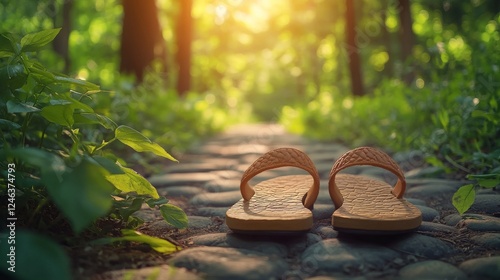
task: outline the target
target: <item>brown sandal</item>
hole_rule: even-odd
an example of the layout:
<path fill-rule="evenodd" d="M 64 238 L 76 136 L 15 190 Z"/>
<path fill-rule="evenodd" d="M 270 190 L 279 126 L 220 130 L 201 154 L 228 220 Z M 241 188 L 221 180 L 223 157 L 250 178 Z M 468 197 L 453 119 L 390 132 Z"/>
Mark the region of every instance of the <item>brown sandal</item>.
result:
<path fill-rule="evenodd" d="M 252 164 L 243 174 L 240 185 L 241 194 L 243 198 L 231 207 L 226 213 L 226 223 L 230 229 L 236 232 L 257 233 L 294 233 L 307 231 L 312 227 L 313 221 L 312 208 L 319 192 L 319 175 L 312 161 L 305 153 L 293 148 L 278 148 L 263 155 Z M 248 183 L 253 177 L 264 171 L 285 166 L 298 167 L 308 172 L 312 176 L 304 175 L 297 175 L 281 176 L 261 182 L 252 188 Z"/>
<path fill-rule="evenodd" d="M 363 233 L 398 233 L 413 230 L 420 226 L 422 220 L 420 210 L 403 198 L 406 186 L 404 175 L 399 167 L 385 152 L 369 147 L 362 147 L 347 152 L 336 161 L 330 173 L 329 184 L 329 192 L 336 209 L 332 216 L 332 224 L 335 230 Z M 382 181 L 359 175 L 337 174 L 340 170 L 357 165 L 369 165 L 378 167 L 388 170 L 397 176 L 398 180 L 394 188 Z"/>

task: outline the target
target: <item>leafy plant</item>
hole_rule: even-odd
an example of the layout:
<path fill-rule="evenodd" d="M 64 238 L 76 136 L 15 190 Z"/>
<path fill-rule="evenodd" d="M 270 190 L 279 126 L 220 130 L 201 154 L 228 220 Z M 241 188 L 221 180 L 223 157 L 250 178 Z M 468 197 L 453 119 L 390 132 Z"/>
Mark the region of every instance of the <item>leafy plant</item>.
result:
<path fill-rule="evenodd" d="M 477 189 L 482 187 L 490 189 L 500 185 L 500 172 L 491 174 L 473 175 L 468 175 L 467 178 L 476 182 L 474 183 L 465 185 L 458 189 L 456 193 L 453 195 L 452 202 L 455 208 L 456 208 L 460 215 L 464 214 L 472 205 L 474 203 Z"/>
<path fill-rule="evenodd" d="M 167 222 L 179 228 L 187 227 L 187 217 L 181 209 L 168 203 L 167 199 L 160 197 L 155 188 L 144 178 L 126 165 L 122 159 L 113 154 L 110 148 L 113 142 L 120 142 L 138 152 L 148 152 L 161 157 L 176 161 L 168 152 L 139 132 L 128 126 L 119 126 L 107 116 L 98 113 L 92 108 L 94 96 L 99 92 L 99 86 L 92 83 L 49 71 L 32 57 L 32 53 L 37 52 L 54 39 L 60 29 L 53 29 L 25 35 L 20 40 L 15 34 L 0 33 L 0 145 L 2 149 L 0 153 L 2 172 L 14 175 L 2 180 L 0 195 L 6 199 L 9 188 L 15 188 L 16 197 L 11 199 L 17 206 L 13 215 L 19 216 L 24 226 L 43 231 L 62 225 L 66 220 L 75 234 L 79 234 L 88 229 L 97 229 L 93 224 L 100 218 L 106 216 L 130 227 L 140 224 L 140 220 L 132 215 L 144 203 L 159 209 Z"/>

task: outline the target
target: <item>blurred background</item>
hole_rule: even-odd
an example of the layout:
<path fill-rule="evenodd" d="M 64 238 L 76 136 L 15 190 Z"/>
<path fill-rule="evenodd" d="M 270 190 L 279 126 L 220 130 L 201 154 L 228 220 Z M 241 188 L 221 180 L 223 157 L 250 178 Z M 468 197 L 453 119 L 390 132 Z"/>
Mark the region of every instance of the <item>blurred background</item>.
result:
<path fill-rule="evenodd" d="M 340 141 L 353 146 L 364 144 L 377 145 L 394 150 L 417 149 L 427 154 L 430 163 L 447 168 L 457 168 L 469 173 L 489 168 L 498 163 L 500 152 L 496 139 L 500 139 L 498 102 L 500 83 L 500 2 L 495 0 L 440 1 L 428 0 L 354 0 L 252 0 L 98 0 L 94 1 L 60 0 L 33 1 L 29 0 L 7 1 L 1 0 L 0 11 L 1 30 L 21 34 L 59 27 L 63 28 L 51 47 L 37 54 L 42 63 L 68 75 L 100 84 L 103 91 L 96 100 L 97 109 L 122 124 L 131 125 L 169 149 L 182 150 L 194 141 L 238 122 L 270 122 L 283 124 L 289 131 L 320 139 Z"/>

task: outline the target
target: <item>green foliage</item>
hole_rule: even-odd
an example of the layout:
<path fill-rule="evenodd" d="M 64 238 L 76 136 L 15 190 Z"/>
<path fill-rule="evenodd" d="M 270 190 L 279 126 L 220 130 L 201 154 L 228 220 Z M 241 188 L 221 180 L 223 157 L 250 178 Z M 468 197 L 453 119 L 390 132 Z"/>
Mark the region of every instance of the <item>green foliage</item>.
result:
<path fill-rule="evenodd" d="M 341 93 L 340 87 L 332 87 L 306 103 L 297 103 L 283 107 L 280 122 L 292 131 L 317 138 L 342 141 L 354 146 L 370 144 L 398 151 L 407 149 L 420 150 L 425 154 L 428 162 L 448 172 L 475 180 L 475 184 L 463 186 L 452 198 L 453 204 L 462 215 L 474 202 L 476 188 L 481 187 L 493 188 L 499 185 L 500 163 L 500 110 L 498 104 L 500 96 L 500 85 L 497 80 L 500 62 L 498 47 L 500 43 L 500 15 L 484 16 L 474 24 L 475 29 L 464 27 L 460 32 L 449 26 L 439 26 L 447 30 L 441 34 L 433 32 L 433 27 L 425 24 L 440 22 L 441 18 L 438 13 L 433 21 L 421 21 L 420 17 L 429 18 L 428 11 L 420 9 L 415 19 L 418 40 L 426 43 L 415 47 L 416 56 L 413 62 L 417 76 L 415 84 L 407 85 L 397 79 L 383 79 L 370 95 L 356 98 Z M 472 14 L 466 13 L 463 18 L 470 18 Z"/>
<path fill-rule="evenodd" d="M 225 107 L 222 99 L 211 94 L 202 95 L 192 92 L 183 97 L 179 97 L 175 91 L 169 90 L 164 79 L 155 73 L 149 73 L 142 84 L 135 86 L 127 78 L 122 78 L 117 84 L 117 89 L 110 93 L 99 96 L 96 101 L 96 109 L 108 115 L 118 122 L 140 128 L 140 131 L 125 130 L 121 128 L 117 130 L 117 139 L 137 151 L 146 149 L 155 154 L 156 144 L 146 145 L 143 141 L 140 148 L 133 143 L 138 140 L 137 135 L 138 131 L 145 136 L 150 137 L 154 136 L 157 143 L 175 151 L 185 151 L 194 141 L 220 131 L 228 125 L 247 119 L 248 113 L 243 110 L 231 112 Z"/>
<path fill-rule="evenodd" d="M 155 251 L 166 254 L 170 254 L 178 251 L 182 248 L 169 242 L 163 239 L 145 235 L 139 232 L 132 230 L 127 229 L 123 229 L 122 231 L 123 237 L 116 237 L 104 238 L 94 241 L 93 244 L 102 245 L 111 243 L 116 242 L 128 241 L 129 242 L 138 242 L 147 244 L 151 246 Z"/>
<path fill-rule="evenodd" d="M 456 193 L 453 195 L 452 199 L 452 203 L 459 213 L 461 215 L 465 212 L 471 207 L 474 202 L 475 198 L 475 186 L 472 184 L 467 184 L 458 189 Z"/>
<path fill-rule="evenodd" d="M 16 279 L 55 279 L 68 280 L 73 279 L 71 272 L 71 265 L 66 253 L 63 248 L 50 239 L 39 234 L 23 230 L 17 230 L 15 238 L 15 270 L 14 274 Z M 3 254 L 12 254 L 8 242 L 0 242 L 0 249 Z M 0 266 L 4 272 L 11 267 L 8 261 L 1 261 Z"/>
<path fill-rule="evenodd" d="M 145 202 L 152 208 L 160 208 L 166 222 L 181 228 L 187 226 L 187 217 L 181 209 L 169 205 L 167 200 L 159 196 L 155 188 L 144 178 L 133 170 L 124 166 L 124 161 L 113 154 L 108 145 L 117 140 L 138 152 L 147 152 L 171 160 L 176 160 L 160 146 L 139 132 L 127 126 L 117 126 L 111 119 L 95 111 L 93 100 L 99 89 L 97 85 L 49 71 L 32 58 L 32 52 L 37 52 L 54 39 L 60 29 L 52 29 L 26 35 L 20 39 L 9 33 L 0 33 L 0 47 L 2 54 L 0 61 L 0 94 L 1 146 L 0 159 L 3 172 L 12 167 L 15 177 L 1 180 L 0 196 L 7 200 L 7 182 L 16 184 L 16 214 L 21 225 L 42 232 L 63 226 L 66 220 L 75 234 L 80 234 L 87 229 L 97 229 L 93 225 L 98 219 L 107 216 L 126 226 L 138 225 L 141 221 L 130 216 Z M 55 246 L 36 236 L 26 235 L 28 244 L 35 237 L 40 239 L 40 244 L 34 247 L 20 247 L 30 250 L 25 252 L 19 251 L 19 255 L 31 255 L 39 257 L 46 243 L 47 248 Z M 142 236 L 135 241 L 148 240 L 147 236 Z"/>

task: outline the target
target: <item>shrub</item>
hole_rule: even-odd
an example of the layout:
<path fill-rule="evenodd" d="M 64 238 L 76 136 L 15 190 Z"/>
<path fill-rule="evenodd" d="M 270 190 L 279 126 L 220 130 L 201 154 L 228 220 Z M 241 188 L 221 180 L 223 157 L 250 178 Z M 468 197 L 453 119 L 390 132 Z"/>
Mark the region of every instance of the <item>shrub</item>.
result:
<path fill-rule="evenodd" d="M 158 208 L 168 223 L 180 228 L 187 227 L 187 217 L 181 209 L 168 203 L 167 199 L 159 196 L 156 190 L 147 180 L 130 168 L 110 148 L 111 143 L 120 142 L 137 152 L 148 152 L 175 161 L 162 147 L 131 127 L 117 124 L 107 116 L 97 113 L 93 108 L 93 100 L 99 92 L 99 86 L 86 81 L 75 79 L 49 71 L 31 56 L 53 40 L 60 29 L 52 29 L 26 35 L 20 39 L 15 35 L 8 33 L 0 33 L 0 116 L 1 140 L 0 165 L 2 174 L 0 196 L 4 202 L 8 202 L 6 213 L 17 219 L 16 225 L 37 232 L 51 232 L 55 234 L 71 234 L 65 229 L 68 224 L 75 234 L 81 234 L 88 229 L 99 235 L 108 234 L 98 227 L 96 222 L 100 219 L 106 219 L 122 227 L 134 228 L 142 221 L 131 215 L 145 203 L 153 208 Z M 51 259 L 50 251 L 43 251 L 49 248 L 60 251 L 54 241 L 28 232 L 18 235 L 23 240 L 17 244 L 38 243 L 36 247 L 20 246 L 30 252 L 17 252 L 21 262 L 29 262 L 29 256 Z M 148 237 L 135 232 L 125 231 L 122 239 L 146 242 L 152 244 L 153 248 L 165 252 L 176 251 L 178 247 L 167 241 L 159 242 L 155 237 Z M 60 266 L 66 272 L 68 263 L 59 252 L 51 266 Z M 48 268 L 41 265 L 36 268 L 46 272 L 47 278 L 55 278 Z"/>

